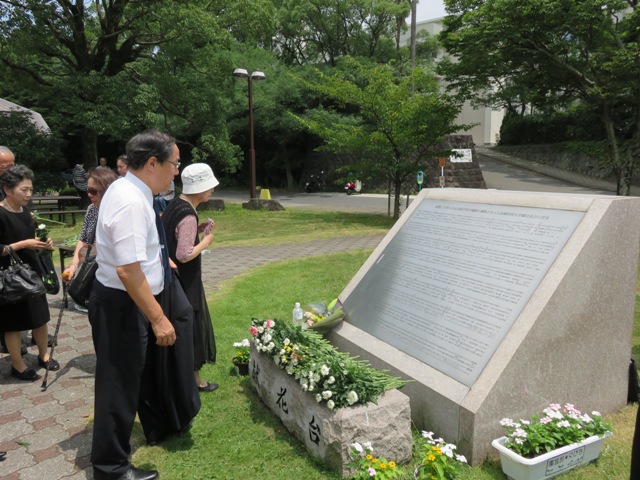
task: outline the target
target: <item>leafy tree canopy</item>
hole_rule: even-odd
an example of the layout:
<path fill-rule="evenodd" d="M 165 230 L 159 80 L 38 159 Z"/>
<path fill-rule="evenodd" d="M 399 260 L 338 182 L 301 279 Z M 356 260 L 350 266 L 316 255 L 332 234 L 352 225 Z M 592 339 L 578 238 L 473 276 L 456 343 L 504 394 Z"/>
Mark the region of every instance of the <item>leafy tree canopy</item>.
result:
<path fill-rule="evenodd" d="M 501 103 L 512 111 L 523 111 L 526 105 L 545 111 L 569 105 L 577 100 L 598 107 L 607 134 L 612 171 L 618 176 L 618 194 L 628 194 L 631 177 L 640 152 L 640 14 L 636 0 L 586 0 L 582 1 L 558 0 L 444 0 L 450 16 L 446 18 L 441 40 L 448 52 L 456 60 L 443 63 L 441 69 L 452 89 L 464 97 L 477 96 L 474 92 L 481 91 L 480 97 L 496 104 Z"/>
<path fill-rule="evenodd" d="M 384 0 L 278 0 L 278 34 L 275 38 L 274 49 L 286 65 L 325 64 L 335 66 L 340 57 L 347 56 L 373 58 L 380 62 L 386 62 L 394 57 L 395 48 L 393 39 L 398 26 L 398 18 L 404 20 L 409 13 L 410 1 Z"/>
<path fill-rule="evenodd" d="M 381 175 L 393 183 L 398 194 L 402 183 L 419 170 L 425 169 L 427 161 L 440 153 L 433 150 L 435 146 L 442 142 L 444 136 L 461 128 L 454 123 L 460 107 L 448 97 L 440 94 L 436 79 L 420 67 L 413 70 L 409 76 L 398 76 L 396 70 L 388 65 L 371 65 L 346 56 L 339 63 L 336 73 L 329 76 L 317 70 L 315 79 L 298 79 L 324 99 L 322 106 L 310 110 L 303 116 L 296 117 L 308 129 L 322 138 L 324 142 L 323 149 L 336 153 L 346 153 L 357 159 L 350 167 L 370 176 Z M 396 195 L 395 218 L 399 215 L 398 195 Z"/>
<path fill-rule="evenodd" d="M 207 142 L 211 152 L 233 168 L 236 152 L 229 142 L 224 125 L 224 114 L 213 100 L 219 94 L 210 86 L 218 82 L 228 64 L 223 57 L 234 35 L 242 29 L 241 37 L 251 39 L 265 36 L 268 28 L 260 16 L 271 3 L 265 1 L 222 1 L 114 0 L 109 2 L 17 0 L 1 0 L 0 7 L 3 28 L 0 37 L 0 63 L 2 70 L 10 73 L 10 80 L 2 82 L 1 92 L 11 92 L 12 98 L 28 90 L 43 112 L 47 110 L 55 113 L 46 117 L 65 134 L 82 136 L 84 162 L 89 166 L 96 163 L 98 137 L 121 141 L 142 128 L 157 127 L 168 129 L 175 134 L 199 134 L 198 129 L 221 132 Z"/>
<path fill-rule="evenodd" d="M 3 145 L 8 146 L 15 155 L 16 163 L 23 164 L 37 171 L 35 186 L 36 190 L 44 190 L 64 186 L 64 182 L 60 172 L 66 166 L 61 151 L 62 142 L 57 135 L 41 131 L 33 122 L 28 112 L 20 111 L 7 112 L 0 113 L 0 138 Z"/>

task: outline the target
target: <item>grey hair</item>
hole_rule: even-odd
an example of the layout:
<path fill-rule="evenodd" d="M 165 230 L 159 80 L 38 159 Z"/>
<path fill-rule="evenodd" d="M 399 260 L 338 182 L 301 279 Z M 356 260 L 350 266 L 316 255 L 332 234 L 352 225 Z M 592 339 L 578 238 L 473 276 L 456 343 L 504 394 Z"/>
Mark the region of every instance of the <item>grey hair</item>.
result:
<path fill-rule="evenodd" d="M 157 130 L 148 130 L 134 136 L 127 142 L 126 151 L 128 168 L 135 171 L 141 169 L 150 157 L 156 157 L 160 163 L 164 163 L 173 153 L 173 148 L 176 143 L 176 139 L 169 135 Z"/>
<path fill-rule="evenodd" d="M 15 156 L 11 150 L 8 147 L 4 146 L 0 146 L 0 155 L 7 153 L 15 157 Z"/>

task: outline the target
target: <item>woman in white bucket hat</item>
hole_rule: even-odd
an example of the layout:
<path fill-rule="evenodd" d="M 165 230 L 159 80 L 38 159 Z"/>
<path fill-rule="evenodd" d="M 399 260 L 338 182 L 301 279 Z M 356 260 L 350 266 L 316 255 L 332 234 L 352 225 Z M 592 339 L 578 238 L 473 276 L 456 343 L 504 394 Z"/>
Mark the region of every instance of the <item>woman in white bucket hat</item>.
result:
<path fill-rule="evenodd" d="M 200 377 L 200 370 L 205 363 L 214 363 L 216 358 L 215 339 L 210 315 L 208 309 L 201 277 L 201 254 L 212 242 L 214 238 L 212 230 L 214 225 L 212 221 L 200 224 L 196 209 L 199 204 L 208 200 L 215 188 L 219 183 L 209 165 L 202 163 L 188 165 L 182 172 L 182 194 L 170 201 L 162 216 L 164 226 L 166 231 L 170 257 L 178 267 L 178 271 L 183 282 L 186 294 L 194 310 L 194 370 L 195 380 L 200 391 L 210 392 L 217 389 L 218 385 L 204 380 Z M 200 240 L 199 233 L 203 234 Z"/>

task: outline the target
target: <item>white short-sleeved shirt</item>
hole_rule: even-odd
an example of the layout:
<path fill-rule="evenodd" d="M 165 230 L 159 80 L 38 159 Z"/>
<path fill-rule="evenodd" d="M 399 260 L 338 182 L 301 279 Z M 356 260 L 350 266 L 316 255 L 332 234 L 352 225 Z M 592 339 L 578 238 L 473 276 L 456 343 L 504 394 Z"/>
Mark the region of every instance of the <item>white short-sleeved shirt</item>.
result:
<path fill-rule="evenodd" d="M 164 286 L 164 277 L 160 246 L 153 207 L 153 196 L 151 188 L 129 171 L 125 176 L 112 183 L 105 193 L 100 204 L 96 234 L 96 245 L 98 268 L 96 278 L 105 286 L 126 291 L 116 272 L 116 267 L 139 262 L 154 295 L 160 294 Z"/>

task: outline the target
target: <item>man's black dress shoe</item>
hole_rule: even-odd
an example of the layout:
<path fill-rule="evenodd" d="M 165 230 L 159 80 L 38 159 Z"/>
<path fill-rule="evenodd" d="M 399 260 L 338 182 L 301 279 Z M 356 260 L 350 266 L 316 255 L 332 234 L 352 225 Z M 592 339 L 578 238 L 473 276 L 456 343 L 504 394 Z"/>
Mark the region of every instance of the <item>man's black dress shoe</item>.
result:
<path fill-rule="evenodd" d="M 144 470 L 136 468 L 132 466 L 126 473 L 118 477 L 113 476 L 94 469 L 94 479 L 97 480 L 154 480 L 159 478 L 159 473 L 155 470 Z"/>
<path fill-rule="evenodd" d="M 4 461 L 6 457 L 7 452 L 6 451 L 2 451 L 1 453 L 0 451 L 0 461 Z"/>
<path fill-rule="evenodd" d="M 159 474 L 157 470 L 145 470 L 139 469 L 135 467 L 131 467 L 131 468 L 128 472 L 121 476 L 118 480 L 154 480 L 159 478 Z"/>
<path fill-rule="evenodd" d="M 51 358 L 46 362 L 44 361 L 38 356 L 38 362 L 39 366 L 46 369 L 47 367 L 47 362 L 49 365 L 49 371 L 57 371 L 61 368 L 59 364 L 55 359 Z"/>

